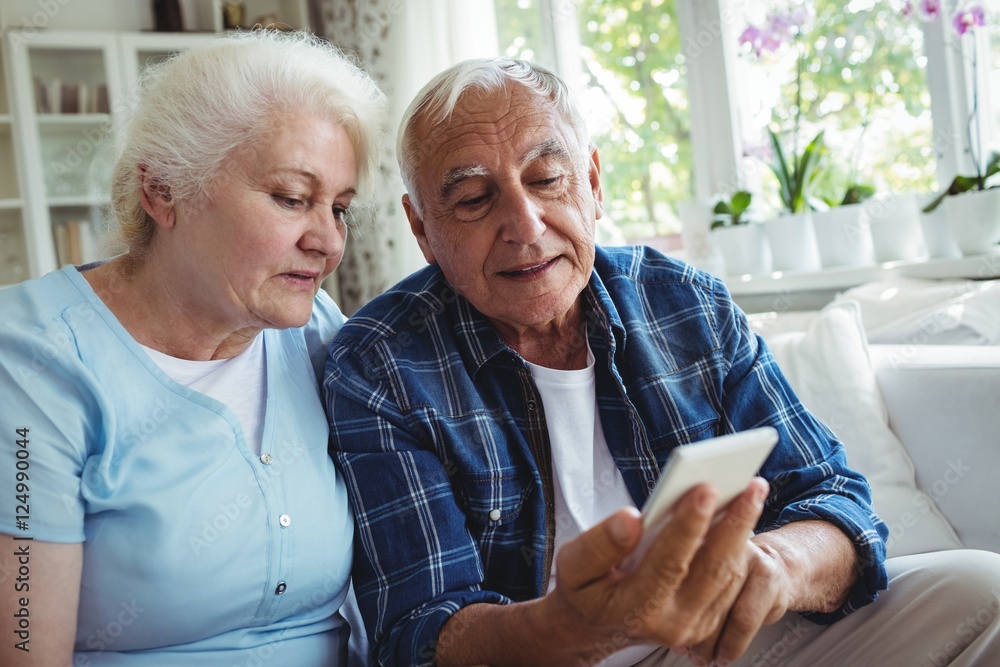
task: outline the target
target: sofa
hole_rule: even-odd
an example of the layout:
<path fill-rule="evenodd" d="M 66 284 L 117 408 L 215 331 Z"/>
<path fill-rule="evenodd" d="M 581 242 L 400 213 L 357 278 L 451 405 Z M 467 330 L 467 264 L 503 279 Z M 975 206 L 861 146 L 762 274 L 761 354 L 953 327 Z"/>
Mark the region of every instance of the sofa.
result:
<path fill-rule="evenodd" d="M 762 313 L 749 315 L 751 327 L 763 337 L 802 403 L 822 420 L 844 441 L 849 463 L 867 476 L 872 486 L 875 509 L 889 527 L 888 553 L 892 556 L 966 547 L 1000 552 L 1000 505 L 995 496 L 1000 483 L 1000 281 L 898 282 L 865 285 L 842 294 L 821 310 L 805 313 Z"/>

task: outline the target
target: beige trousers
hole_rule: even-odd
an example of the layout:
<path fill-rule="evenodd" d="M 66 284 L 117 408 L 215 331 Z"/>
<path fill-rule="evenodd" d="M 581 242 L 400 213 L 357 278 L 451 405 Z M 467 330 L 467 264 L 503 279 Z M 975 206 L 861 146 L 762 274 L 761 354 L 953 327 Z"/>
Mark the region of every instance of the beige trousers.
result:
<path fill-rule="evenodd" d="M 991 667 L 1000 667 L 1000 554 L 985 551 L 959 550 L 901 557 L 888 560 L 889 590 L 881 593 L 875 602 L 858 610 L 832 625 L 817 625 L 791 612 L 777 623 L 762 629 L 735 667 L 941 667 L 945 665 Z M 659 649 L 635 667 L 684 667 L 692 665 L 686 656 L 669 655 L 666 649 Z"/>

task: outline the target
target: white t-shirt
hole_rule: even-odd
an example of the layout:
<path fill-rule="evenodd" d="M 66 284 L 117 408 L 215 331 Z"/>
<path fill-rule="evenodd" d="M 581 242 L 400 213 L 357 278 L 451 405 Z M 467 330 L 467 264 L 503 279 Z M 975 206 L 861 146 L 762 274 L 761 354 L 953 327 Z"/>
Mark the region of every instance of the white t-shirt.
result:
<path fill-rule="evenodd" d="M 588 346 L 587 368 L 577 370 L 558 370 L 527 363 L 542 401 L 550 443 L 553 471 L 556 536 L 555 552 L 565 543 L 592 527 L 623 506 L 635 506 L 607 445 L 596 403 L 596 378 L 594 357 Z M 634 664 L 650 654 L 657 647 L 652 645 L 636 645 L 620 651 L 599 663 L 600 667 L 622 667 Z M 549 590 L 555 587 L 555 559 L 553 559 Z"/>
<path fill-rule="evenodd" d="M 249 347 L 237 356 L 226 359 L 199 361 L 176 358 L 149 347 L 142 346 L 151 359 L 172 379 L 182 385 L 206 395 L 225 404 L 238 418 L 243 428 L 244 438 L 254 453 L 260 456 L 263 434 L 263 423 L 266 404 L 266 359 L 264 353 L 263 336 L 258 334 Z"/>

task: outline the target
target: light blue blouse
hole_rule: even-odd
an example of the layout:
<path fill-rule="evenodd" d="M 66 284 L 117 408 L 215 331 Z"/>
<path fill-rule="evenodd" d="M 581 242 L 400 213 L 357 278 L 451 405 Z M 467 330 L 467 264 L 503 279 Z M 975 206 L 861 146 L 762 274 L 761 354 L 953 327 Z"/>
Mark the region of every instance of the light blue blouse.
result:
<path fill-rule="evenodd" d="M 261 456 L 252 453 L 236 416 L 224 404 L 174 382 L 148 357 L 72 266 L 0 292 L 0 459 L 5 472 L 0 480 L 0 532 L 41 541 L 85 542 L 75 666 L 194 665 L 217 666 L 282 664 L 300 667 L 337 664 L 346 650 L 348 627 L 337 612 L 348 591 L 354 529 L 344 485 L 327 454 L 328 426 L 318 394 L 317 371 L 321 371 L 327 344 L 345 318 L 323 291 L 315 300 L 312 320 L 302 329 L 264 330 L 267 399 Z M 18 527 L 14 483 L 18 428 L 27 428 L 28 528 Z"/>

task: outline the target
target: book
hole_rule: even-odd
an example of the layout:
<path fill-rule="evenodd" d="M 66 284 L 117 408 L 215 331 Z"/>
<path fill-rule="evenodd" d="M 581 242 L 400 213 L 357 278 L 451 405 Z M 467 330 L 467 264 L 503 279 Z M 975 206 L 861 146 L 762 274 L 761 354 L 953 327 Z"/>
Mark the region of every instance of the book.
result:
<path fill-rule="evenodd" d="M 90 220 L 82 219 L 68 219 L 55 222 L 53 226 L 53 234 L 56 247 L 57 260 L 60 267 L 68 264 L 79 265 L 87 263 L 96 259 L 96 241 L 93 226 Z"/>
<path fill-rule="evenodd" d="M 58 111 L 64 114 L 73 114 L 80 113 L 79 98 L 79 84 L 72 82 L 63 81 L 61 85 L 61 105 Z"/>
<path fill-rule="evenodd" d="M 97 113 L 110 113 L 110 107 L 108 93 L 108 86 L 104 83 L 96 85 L 95 102 L 95 109 Z"/>
<path fill-rule="evenodd" d="M 51 79 L 46 85 L 48 104 L 48 109 L 47 113 L 60 113 L 62 106 L 61 98 L 62 96 L 62 79 Z"/>
<path fill-rule="evenodd" d="M 43 80 L 37 77 L 33 79 L 36 109 L 36 113 L 42 114 L 45 113 L 50 113 L 49 100 L 47 87 Z"/>

